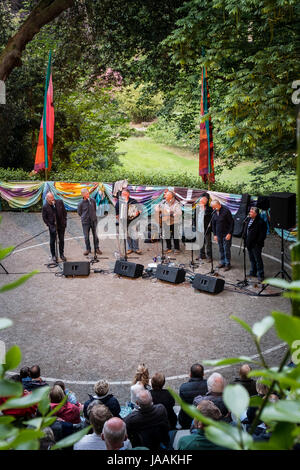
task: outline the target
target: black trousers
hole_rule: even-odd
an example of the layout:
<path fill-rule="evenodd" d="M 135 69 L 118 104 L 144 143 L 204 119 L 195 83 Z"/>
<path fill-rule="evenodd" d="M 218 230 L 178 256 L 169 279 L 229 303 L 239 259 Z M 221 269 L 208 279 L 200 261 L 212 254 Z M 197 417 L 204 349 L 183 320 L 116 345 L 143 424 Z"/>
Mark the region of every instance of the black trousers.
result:
<path fill-rule="evenodd" d="M 84 237 L 85 239 L 86 250 L 89 251 L 91 251 L 91 246 L 89 237 L 90 233 L 90 229 L 92 231 L 94 246 L 94 248 L 95 250 L 99 248 L 99 240 L 97 236 L 96 230 L 97 224 L 96 222 L 94 223 L 91 222 L 87 224 L 82 224 Z"/>
<path fill-rule="evenodd" d="M 57 229 L 54 227 L 49 227 L 50 241 L 50 249 L 51 255 L 52 257 L 56 256 L 55 246 L 56 238 L 56 234 L 57 234 L 59 246 L 59 253 L 60 255 L 64 255 L 64 241 L 65 227 L 59 227 L 58 225 Z"/>
<path fill-rule="evenodd" d="M 256 245 L 250 249 L 248 247 L 248 252 L 251 266 L 250 271 L 251 275 L 256 276 L 256 275 L 260 278 L 264 278 L 264 267 L 262 257 L 262 247 Z"/>
<path fill-rule="evenodd" d="M 171 239 L 175 240 L 174 241 L 174 248 L 175 250 L 179 250 L 179 239 L 175 238 L 174 224 L 173 224 L 169 226 L 170 234 L 170 238 L 166 238 L 166 243 L 168 251 L 169 250 L 171 249 Z"/>

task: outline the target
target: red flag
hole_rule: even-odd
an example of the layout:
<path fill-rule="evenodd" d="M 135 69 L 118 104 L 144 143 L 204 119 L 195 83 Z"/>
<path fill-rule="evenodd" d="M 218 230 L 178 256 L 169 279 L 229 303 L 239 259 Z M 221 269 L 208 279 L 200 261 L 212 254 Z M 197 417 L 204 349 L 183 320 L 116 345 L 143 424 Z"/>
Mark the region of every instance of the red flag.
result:
<path fill-rule="evenodd" d="M 204 182 L 208 181 L 213 183 L 215 182 L 214 169 L 214 157 L 213 141 L 212 126 L 211 117 L 209 116 L 204 121 L 200 123 L 200 135 L 199 158 L 199 174 Z M 203 66 L 202 73 L 201 98 L 201 117 L 202 117 L 208 114 L 210 105 L 210 98 L 207 80 L 207 75 L 206 68 Z"/>
<path fill-rule="evenodd" d="M 54 133 L 54 123 L 55 119 L 54 115 L 53 92 L 53 88 L 51 68 L 51 52 L 50 52 L 47 72 L 45 92 L 44 101 L 44 109 L 43 116 L 41 121 L 39 137 L 35 160 L 34 171 L 38 172 L 45 169 L 49 171 L 51 170 L 52 162 L 53 151 Z"/>

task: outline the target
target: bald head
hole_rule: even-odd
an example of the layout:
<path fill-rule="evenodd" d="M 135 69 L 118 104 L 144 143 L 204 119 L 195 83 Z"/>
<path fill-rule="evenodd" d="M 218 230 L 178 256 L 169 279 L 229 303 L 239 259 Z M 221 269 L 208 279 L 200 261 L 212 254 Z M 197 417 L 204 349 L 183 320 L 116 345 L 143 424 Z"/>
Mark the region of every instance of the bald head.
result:
<path fill-rule="evenodd" d="M 126 429 L 126 425 L 124 421 L 120 418 L 114 417 L 105 422 L 103 428 L 103 432 L 101 436 L 105 441 L 107 450 L 117 450 L 122 447 L 124 442 L 127 438 Z"/>
<path fill-rule="evenodd" d="M 149 391 L 147 390 L 141 390 L 137 395 L 136 402 L 139 407 L 140 405 L 140 408 L 145 408 L 149 407 L 153 404 L 152 397 Z"/>
<path fill-rule="evenodd" d="M 239 376 L 240 374 L 241 379 L 246 379 L 248 375 L 251 370 L 251 367 L 247 364 L 245 364 L 241 366 L 239 372 Z"/>
<path fill-rule="evenodd" d="M 54 200 L 54 195 L 50 192 L 49 191 L 46 195 L 46 199 L 48 203 L 52 205 Z"/>

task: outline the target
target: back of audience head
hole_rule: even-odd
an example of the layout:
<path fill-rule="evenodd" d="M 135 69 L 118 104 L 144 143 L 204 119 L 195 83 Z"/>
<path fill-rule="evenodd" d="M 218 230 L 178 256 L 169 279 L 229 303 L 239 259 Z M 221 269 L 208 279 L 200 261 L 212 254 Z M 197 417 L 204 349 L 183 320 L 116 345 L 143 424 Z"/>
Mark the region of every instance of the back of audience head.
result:
<path fill-rule="evenodd" d="M 50 390 L 50 399 L 51 403 L 59 403 L 64 399 L 65 395 L 63 389 L 58 385 L 54 385 Z"/>
<path fill-rule="evenodd" d="M 30 369 L 30 377 L 33 379 L 38 379 L 40 376 L 40 369 L 39 365 L 33 365 Z"/>
<path fill-rule="evenodd" d="M 161 373 L 155 373 L 151 380 L 152 389 L 155 390 L 162 390 L 165 383 L 165 376 Z"/>
<path fill-rule="evenodd" d="M 270 388 L 266 385 L 262 383 L 263 378 L 261 377 L 257 380 L 256 385 L 256 389 L 258 394 L 262 396 L 264 396 L 268 393 L 269 389 Z"/>
<path fill-rule="evenodd" d="M 137 369 L 136 372 L 133 383 L 134 384 L 138 382 L 140 382 L 145 386 L 149 384 L 149 373 L 148 368 L 145 367 L 145 364 L 139 364 Z"/>
<path fill-rule="evenodd" d="M 190 377 L 193 378 L 198 378 L 203 379 L 204 373 L 204 369 L 202 365 L 198 363 L 196 363 L 192 365 L 190 371 Z"/>
<path fill-rule="evenodd" d="M 43 429 L 44 435 L 45 436 L 40 439 L 40 449 L 38 450 L 48 450 L 56 443 L 53 431 L 51 428 L 52 427 L 47 427 Z"/>
<path fill-rule="evenodd" d="M 108 393 L 109 389 L 109 383 L 105 380 L 99 380 L 94 386 L 94 391 L 96 394 L 96 395 L 100 397 L 105 395 Z"/>
<path fill-rule="evenodd" d="M 55 382 L 54 385 L 57 385 L 61 387 L 64 393 L 65 393 L 65 385 L 63 381 L 59 380 Z"/>
<path fill-rule="evenodd" d="M 136 404 L 142 409 L 148 408 L 152 406 L 153 403 L 151 393 L 147 390 L 141 390 L 137 395 L 136 400 Z"/>
<path fill-rule="evenodd" d="M 240 367 L 239 374 L 241 379 L 243 380 L 247 379 L 247 377 L 249 373 L 252 369 L 251 368 L 248 364 L 244 364 Z"/>
<path fill-rule="evenodd" d="M 20 375 L 21 379 L 25 378 L 30 377 L 30 370 L 28 366 L 25 366 L 20 369 Z"/>
<path fill-rule="evenodd" d="M 95 433 L 99 436 L 101 436 L 101 435 L 103 428 L 105 422 L 113 417 L 113 416 L 108 407 L 102 404 L 97 404 L 99 405 L 95 405 L 90 409 L 89 416 L 89 421 L 92 426 Z"/>
<path fill-rule="evenodd" d="M 219 409 L 212 401 L 208 400 L 203 400 L 198 404 L 197 409 L 202 415 L 215 421 L 219 421 L 221 419 L 222 415 L 220 410 Z M 194 424 L 196 428 L 201 429 L 205 426 L 202 422 L 195 419 Z"/>
<path fill-rule="evenodd" d="M 225 387 L 225 381 L 224 377 L 220 374 L 216 372 L 209 376 L 207 383 L 208 392 L 218 393 L 222 393 Z"/>
<path fill-rule="evenodd" d="M 105 440 L 107 450 L 116 450 L 121 448 L 126 440 L 127 439 L 126 426 L 125 422 L 119 418 L 113 417 L 104 423 L 103 430 L 101 437 Z"/>

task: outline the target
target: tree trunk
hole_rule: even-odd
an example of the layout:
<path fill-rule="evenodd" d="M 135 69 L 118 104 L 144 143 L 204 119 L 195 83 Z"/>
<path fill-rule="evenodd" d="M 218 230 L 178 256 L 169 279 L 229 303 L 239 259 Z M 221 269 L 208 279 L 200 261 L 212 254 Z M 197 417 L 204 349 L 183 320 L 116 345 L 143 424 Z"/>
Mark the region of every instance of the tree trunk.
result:
<path fill-rule="evenodd" d="M 14 68 L 21 65 L 21 60 L 22 52 L 26 46 L 40 30 L 44 25 L 49 23 L 58 16 L 65 10 L 73 6 L 75 0 L 40 0 L 36 7 L 34 8 L 16 34 L 10 38 L 4 50 L 0 56 L 0 80 L 5 81 Z"/>

